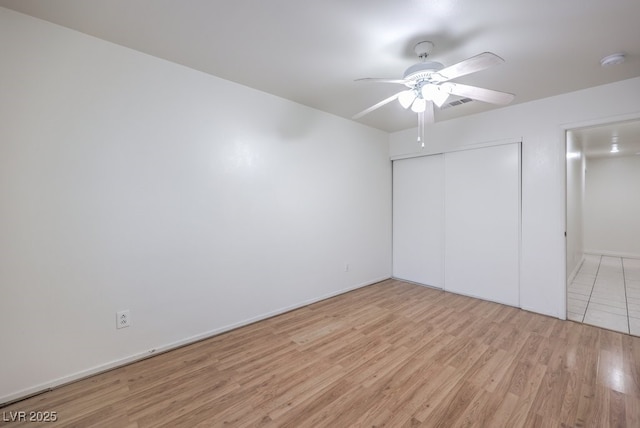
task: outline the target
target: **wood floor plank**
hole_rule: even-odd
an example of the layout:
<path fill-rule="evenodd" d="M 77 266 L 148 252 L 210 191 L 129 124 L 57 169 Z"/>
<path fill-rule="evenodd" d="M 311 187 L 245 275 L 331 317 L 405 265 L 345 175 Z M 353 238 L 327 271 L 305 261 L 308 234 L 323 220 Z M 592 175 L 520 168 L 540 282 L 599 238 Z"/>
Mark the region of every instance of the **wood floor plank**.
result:
<path fill-rule="evenodd" d="M 46 392 L 0 409 L 6 415 L 19 411 L 56 411 L 59 419 L 46 425 L 53 427 L 81 426 L 142 428 L 149 427 L 368 427 L 439 426 L 474 427 L 640 427 L 640 338 L 525 311 L 396 280 L 388 280 L 224 333 L 223 334 Z M 0 421 L 0 426 L 21 427 L 28 423 Z"/>
<path fill-rule="evenodd" d="M 623 426 L 630 427 L 640 427 L 640 400 L 633 396 L 626 395 L 624 396 L 625 402 L 625 410 L 626 422 Z"/>
<path fill-rule="evenodd" d="M 500 402 L 494 411 L 483 413 L 479 426 L 498 427 L 521 426 L 522 424 L 517 425 L 509 421 L 514 413 L 515 409 L 517 409 L 521 400 L 518 396 L 508 393 L 505 395 L 500 396 L 494 395 L 492 400 Z M 523 413 L 525 416 L 528 412 L 528 406 Z"/>
<path fill-rule="evenodd" d="M 431 426 L 438 427 L 449 427 L 458 423 L 458 422 L 479 394 L 484 392 L 481 388 L 467 381 L 463 380 L 456 384 L 456 386 L 450 392 L 435 408 L 424 421 L 428 421 Z"/>
<path fill-rule="evenodd" d="M 558 420 L 563 423 L 570 426 L 574 423 L 576 414 L 577 414 L 581 384 L 580 379 L 578 374 L 574 372 L 568 372 L 568 379 L 564 395 L 563 394 L 562 403 Z"/>
<path fill-rule="evenodd" d="M 513 408 L 505 426 L 510 427 L 517 427 L 524 426 L 531 412 L 531 408 L 536 397 L 546 371 L 547 367 L 537 364 L 530 368 L 525 368 L 528 372 L 528 376 L 520 386 L 516 388 L 517 395 L 508 392 L 506 396 L 513 395 L 519 398 Z M 513 379 L 519 377 L 519 370 L 524 369 L 518 366 L 511 372 L 511 376 L 510 388 L 513 384 Z"/>
<path fill-rule="evenodd" d="M 609 426 L 614 427 L 626 427 L 626 405 L 625 394 L 613 390 L 609 390 L 609 400 L 610 404 L 609 411 Z"/>

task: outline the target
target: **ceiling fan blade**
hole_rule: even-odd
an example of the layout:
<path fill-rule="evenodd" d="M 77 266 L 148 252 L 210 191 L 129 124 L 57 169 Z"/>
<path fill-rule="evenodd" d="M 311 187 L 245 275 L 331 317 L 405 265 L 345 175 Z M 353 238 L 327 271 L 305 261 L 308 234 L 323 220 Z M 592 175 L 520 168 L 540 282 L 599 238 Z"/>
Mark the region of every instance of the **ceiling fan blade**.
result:
<path fill-rule="evenodd" d="M 356 82 L 369 82 L 388 83 L 401 84 L 405 84 L 407 83 L 405 80 L 401 79 L 397 79 L 377 78 L 358 78 L 360 79 L 355 79 Z"/>
<path fill-rule="evenodd" d="M 432 75 L 433 80 L 440 82 L 444 82 L 459 77 L 486 69 L 492 66 L 500 64 L 504 62 L 502 58 L 490 52 L 485 52 L 445 68 Z"/>
<path fill-rule="evenodd" d="M 352 117 L 353 120 L 356 120 L 373 111 L 393 101 L 398 98 L 400 94 L 405 91 L 401 91 L 376 104 L 357 114 Z"/>
<path fill-rule="evenodd" d="M 441 85 L 446 91 L 452 94 L 473 99 L 476 100 L 494 104 L 503 105 L 509 104 L 514 99 L 515 95 L 510 93 L 503 92 L 482 88 L 456 83 L 449 82 L 445 84 Z"/>

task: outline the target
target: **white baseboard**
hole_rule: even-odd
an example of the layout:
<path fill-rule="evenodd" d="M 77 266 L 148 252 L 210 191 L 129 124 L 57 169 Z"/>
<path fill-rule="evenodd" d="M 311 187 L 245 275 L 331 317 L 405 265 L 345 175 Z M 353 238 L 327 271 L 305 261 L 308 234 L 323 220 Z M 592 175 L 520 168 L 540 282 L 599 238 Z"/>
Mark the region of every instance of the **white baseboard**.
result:
<path fill-rule="evenodd" d="M 530 307 L 525 305 L 520 307 L 522 310 L 536 314 L 550 317 L 562 320 L 566 320 L 566 317 L 562 317 L 561 314 L 560 314 L 545 310 L 541 310 L 540 308 L 536 308 Z"/>
<path fill-rule="evenodd" d="M 585 261 L 584 252 L 583 254 L 580 261 L 569 275 L 567 279 L 567 285 L 571 283 L 575 278 L 575 277 Z"/>
<path fill-rule="evenodd" d="M 354 286 L 349 287 L 298 303 L 215 329 L 177 341 L 159 346 L 148 351 L 135 354 L 115 360 L 50 381 L 31 387 L 0 397 L 0 406 L 19 401 L 64 385 L 126 365 L 197 342 L 240 327 L 297 309 L 301 308 L 320 301 L 389 279 L 390 277 L 386 276 L 367 281 Z"/>
<path fill-rule="evenodd" d="M 609 256 L 614 257 L 627 258 L 640 259 L 640 253 L 633 253 L 613 251 L 601 250 L 595 250 L 589 249 L 584 251 L 585 254 L 596 255 Z"/>
<path fill-rule="evenodd" d="M 391 279 L 392 279 L 408 283 L 413 284 L 432 289 L 437 290 L 443 290 L 443 288 L 414 281 L 392 276 Z"/>

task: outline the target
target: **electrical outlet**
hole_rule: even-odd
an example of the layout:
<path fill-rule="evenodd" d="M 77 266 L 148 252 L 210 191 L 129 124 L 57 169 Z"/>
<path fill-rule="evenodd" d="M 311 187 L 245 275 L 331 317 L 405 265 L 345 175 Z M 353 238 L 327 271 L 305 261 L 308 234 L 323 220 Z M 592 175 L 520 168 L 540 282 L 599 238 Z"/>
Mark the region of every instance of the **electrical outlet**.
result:
<path fill-rule="evenodd" d="M 118 311 L 116 314 L 116 318 L 117 322 L 116 327 L 118 329 L 129 327 L 131 326 L 131 322 L 130 311 L 128 310 L 124 310 L 122 311 Z"/>
<path fill-rule="evenodd" d="M 344 272 L 349 272 L 350 268 L 350 266 L 347 262 L 344 266 Z"/>

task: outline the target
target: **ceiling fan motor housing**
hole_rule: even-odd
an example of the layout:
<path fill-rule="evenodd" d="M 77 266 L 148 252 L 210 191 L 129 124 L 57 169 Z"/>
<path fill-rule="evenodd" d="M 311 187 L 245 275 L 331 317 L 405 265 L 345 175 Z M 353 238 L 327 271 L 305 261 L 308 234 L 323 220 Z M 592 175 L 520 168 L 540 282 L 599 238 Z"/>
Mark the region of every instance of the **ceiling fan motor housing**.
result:
<path fill-rule="evenodd" d="M 431 81 L 431 75 L 435 73 L 444 68 L 444 65 L 438 62 L 434 61 L 424 61 L 411 66 L 404 72 L 403 79 L 410 81 L 416 82 L 422 80 Z"/>

